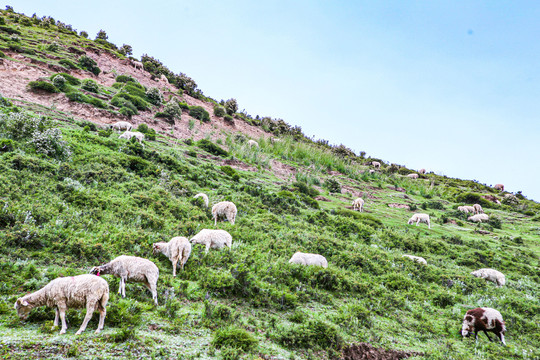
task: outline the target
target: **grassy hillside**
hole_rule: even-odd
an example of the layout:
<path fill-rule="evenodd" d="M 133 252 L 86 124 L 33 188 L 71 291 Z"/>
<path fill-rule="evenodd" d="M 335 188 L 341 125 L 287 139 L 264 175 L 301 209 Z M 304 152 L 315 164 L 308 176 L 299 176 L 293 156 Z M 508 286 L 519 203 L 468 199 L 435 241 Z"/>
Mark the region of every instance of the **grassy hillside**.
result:
<path fill-rule="evenodd" d="M 414 358 L 447 359 L 540 359 L 540 279 L 539 264 L 540 206 L 519 194 L 504 194 L 478 183 L 428 174 L 415 181 L 404 176 L 413 170 L 387 164 L 371 175 L 364 159 L 337 148 L 303 139 L 292 127 L 276 122 L 266 123 L 267 128 L 283 135 L 278 143 L 259 138 L 260 148 L 248 147 L 243 133 L 231 133 L 223 140 L 174 139 L 163 133 L 141 145 L 54 108 L 0 97 L 0 283 L 0 357 L 93 358 L 266 358 L 337 358 L 350 343 L 367 342 L 379 347 L 423 353 Z M 119 280 L 107 275 L 111 293 L 104 332 L 95 336 L 96 314 L 83 335 L 74 336 L 85 314 L 71 309 L 67 335 L 51 329 L 55 311 L 44 307 L 33 310 L 27 322 L 20 322 L 13 307 L 16 298 L 40 288 L 56 277 L 81 274 L 124 253 L 149 258 L 160 267 L 157 308 L 142 284 L 127 283 L 125 300 L 117 295 Z M 151 253 L 152 243 L 176 236 L 190 237 L 203 228 L 215 228 L 209 211 L 194 194 L 205 191 L 212 204 L 226 199 L 238 206 L 237 224 L 217 223 L 233 235 L 233 250 L 211 251 L 206 257 L 201 246 L 196 244 L 184 270 L 174 279 L 169 259 Z M 507 323 L 507 347 L 491 343 L 481 334 L 478 344 L 457 334 L 466 310 L 480 306 L 498 308 Z M 41 22 L 22 25 L 20 15 L 2 12 L 7 28 L 18 30 L 19 42 L 31 44 L 30 32 L 58 32 L 58 26 L 43 27 Z M 330 265 L 325 269 L 288 264 L 288 259 L 297 251 L 324 254 Z M 486 224 L 470 224 L 456 206 L 480 202 L 492 219 Z M 506 275 L 507 285 L 501 288 L 469 274 L 482 266 L 498 269 Z M 414 212 L 426 212 L 432 217 L 432 227 L 406 225 Z M 349 204 L 360 195 L 366 200 L 364 213 L 352 212 Z M 427 267 L 402 257 L 405 253 L 426 258 Z M 13 60 L 14 51 L 7 45 L 4 55 Z M 60 33 L 73 40 L 77 35 Z M 120 112 L 111 105 L 105 105 L 113 112 Z"/>

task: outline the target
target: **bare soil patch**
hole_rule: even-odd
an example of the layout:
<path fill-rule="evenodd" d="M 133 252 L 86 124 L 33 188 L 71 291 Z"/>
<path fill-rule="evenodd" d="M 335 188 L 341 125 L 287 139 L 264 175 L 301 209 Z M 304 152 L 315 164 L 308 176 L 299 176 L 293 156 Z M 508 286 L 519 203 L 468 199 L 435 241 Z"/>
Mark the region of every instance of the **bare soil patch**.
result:
<path fill-rule="evenodd" d="M 359 344 L 354 344 L 348 347 L 343 350 L 343 360 L 395 360 L 404 359 L 408 358 L 412 356 L 423 355 L 423 354 L 414 352 L 410 352 L 398 350 L 387 350 L 380 348 L 376 348 L 371 345 L 367 343 L 357 343 Z"/>

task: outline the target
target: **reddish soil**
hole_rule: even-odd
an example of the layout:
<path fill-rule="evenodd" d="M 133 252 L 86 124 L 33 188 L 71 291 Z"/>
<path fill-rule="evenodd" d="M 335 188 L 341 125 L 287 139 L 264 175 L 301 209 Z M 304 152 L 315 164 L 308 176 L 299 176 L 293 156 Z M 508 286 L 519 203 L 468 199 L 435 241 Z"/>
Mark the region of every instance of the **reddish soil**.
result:
<path fill-rule="evenodd" d="M 386 204 L 390 207 L 395 208 L 401 208 L 409 210 L 409 205 L 403 204 L 393 203 L 389 203 L 391 204 Z"/>
<path fill-rule="evenodd" d="M 420 353 L 409 352 L 398 350 L 387 350 L 379 348 L 376 348 L 371 345 L 367 343 L 357 343 L 359 344 L 354 344 L 348 347 L 343 350 L 343 360 L 394 360 L 405 359 L 413 356 L 424 355 Z"/>

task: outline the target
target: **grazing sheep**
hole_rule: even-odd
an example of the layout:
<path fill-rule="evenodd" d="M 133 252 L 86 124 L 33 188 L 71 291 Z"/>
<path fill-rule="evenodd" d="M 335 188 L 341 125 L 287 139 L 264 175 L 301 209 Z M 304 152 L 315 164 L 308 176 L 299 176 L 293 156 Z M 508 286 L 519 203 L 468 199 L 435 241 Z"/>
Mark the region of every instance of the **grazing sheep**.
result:
<path fill-rule="evenodd" d="M 134 61 L 132 61 L 132 64 L 135 68 L 136 69 L 144 70 L 144 66 L 142 62 Z"/>
<path fill-rule="evenodd" d="M 422 174 L 426 174 L 426 169 L 423 168 L 417 171 L 419 172 L 417 173 Z"/>
<path fill-rule="evenodd" d="M 504 333 L 506 332 L 506 328 L 502 316 L 499 311 L 491 308 L 477 308 L 467 311 L 465 316 L 464 316 L 461 333 L 463 337 L 469 336 L 474 333 L 476 342 L 478 339 L 478 332 L 483 331 L 491 342 L 493 341 L 487 332 L 489 331 L 495 333 L 502 343 L 502 344 L 506 345 L 504 337 Z"/>
<path fill-rule="evenodd" d="M 427 261 L 422 257 L 416 256 L 405 254 L 401 256 L 404 257 L 406 257 L 412 260 L 422 264 L 427 265 Z"/>
<path fill-rule="evenodd" d="M 410 173 L 412 174 L 408 174 L 407 177 L 413 179 L 418 179 L 419 175 L 415 173 Z"/>
<path fill-rule="evenodd" d="M 497 184 L 493 186 L 495 187 L 494 188 L 495 190 L 504 191 L 504 185 L 502 184 Z"/>
<path fill-rule="evenodd" d="M 357 198 L 352 202 L 353 210 L 357 210 L 361 212 L 362 212 L 364 203 L 364 200 L 361 198 Z"/>
<path fill-rule="evenodd" d="M 467 213 L 473 213 L 475 212 L 474 207 L 470 206 L 458 206 L 457 210 L 460 211 Z"/>
<path fill-rule="evenodd" d="M 195 195 L 194 198 L 199 198 L 200 196 L 203 200 L 206 207 L 208 208 L 209 204 L 209 199 L 207 195 L 203 193 L 199 193 Z"/>
<path fill-rule="evenodd" d="M 130 123 L 126 121 L 120 121 L 118 122 L 117 122 L 108 126 L 110 129 L 119 130 L 125 130 L 129 131 L 133 129 L 133 125 Z"/>
<path fill-rule="evenodd" d="M 487 221 L 489 220 L 489 216 L 486 214 L 477 214 L 472 216 L 471 216 L 467 219 L 468 221 L 479 222 Z"/>
<path fill-rule="evenodd" d="M 120 134 L 119 138 L 132 139 L 130 138 L 135 137 L 142 145 L 142 142 L 145 138 L 144 134 L 139 132 L 136 132 L 126 131 L 121 135 Z"/>
<path fill-rule="evenodd" d="M 78 276 L 62 277 L 53 280 L 40 290 L 17 299 L 14 306 L 17 311 L 19 317 L 24 320 L 27 318 L 32 308 L 40 306 L 55 307 L 55 314 L 54 327 L 58 326 L 58 319 L 61 319 L 62 326 L 60 334 L 66 333 L 67 327 L 65 317 L 66 310 L 69 308 L 86 308 L 87 312 L 82 324 L 76 334 L 81 334 L 85 329 L 95 310 L 99 310 L 100 316 L 98 326 L 95 332 L 97 334 L 103 329 L 106 312 L 106 307 L 109 297 L 109 287 L 107 282 L 103 279 L 92 275 L 87 274 Z"/>
<path fill-rule="evenodd" d="M 408 220 L 408 223 L 409 225 L 415 222 L 416 222 L 416 227 L 420 222 L 428 224 L 428 228 L 430 229 L 430 218 L 428 214 L 416 213 Z"/>
<path fill-rule="evenodd" d="M 370 163 L 376 168 L 380 168 L 381 164 L 379 163 L 381 162 L 373 161 Z"/>
<path fill-rule="evenodd" d="M 505 285 L 505 275 L 502 273 L 496 270 L 488 268 L 484 268 L 471 272 L 472 275 L 476 277 L 483 278 L 487 280 L 495 283 L 499 287 L 501 287 Z"/>
<path fill-rule="evenodd" d="M 228 201 L 224 201 L 218 203 L 213 206 L 211 211 L 213 217 L 215 221 L 215 227 L 217 224 L 218 217 L 225 217 L 233 226 L 234 224 L 237 213 L 237 209 L 234 203 Z"/>
<path fill-rule="evenodd" d="M 157 283 L 159 276 L 159 269 L 152 261 L 139 257 L 122 255 L 103 265 L 92 268 L 90 272 L 92 274 L 101 275 L 110 274 L 120 278 L 120 284 L 118 293 L 125 297 L 125 285 L 128 279 L 136 282 L 141 282 L 151 291 L 155 305 L 158 305 L 157 296 Z"/>
<path fill-rule="evenodd" d="M 160 81 L 166 84 L 169 84 L 168 78 L 163 74 L 161 74 L 160 79 Z"/>
<path fill-rule="evenodd" d="M 249 140 L 248 142 L 247 140 L 247 145 L 251 147 L 254 147 L 259 148 L 259 145 L 257 141 L 253 140 Z"/>
<path fill-rule="evenodd" d="M 153 254 L 161 253 L 168 257 L 172 263 L 173 267 L 173 277 L 177 276 L 176 275 L 176 269 L 178 261 L 180 260 L 181 271 L 183 269 L 185 264 L 189 258 L 191 251 L 191 245 L 188 239 L 184 237 L 173 237 L 168 243 L 164 242 L 153 243 Z"/>
<path fill-rule="evenodd" d="M 270 140 L 271 143 L 274 144 L 277 142 L 281 142 L 281 139 L 279 138 L 271 137 Z"/>
<path fill-rule="evenodd" d="M 484 213 L 482 206 L 478 204 L 474 204 L 473 207 L 475 213 L 477 214 Z"/>
<path fill-rule="evenodd" d="M 231 250 L 232 242 L 232 237 L 226 230 L 221 230 L 203 229 L 193 237 L 189 241 L 193 244 L 201 244 L 206 246 L 206 252 L 207 254 L 210 248 L 217 249 L 223 248 L 224 246 L 228 246 Z"/>
<path fill-rule="evenodd" d="M 371 174 L 375 173 L 376 171 L 374 169 L 370 169 L 369 172 Z"/>
<path fill-rule="evenodd" d="M 328 263 L 325 257 L 321 255 L 308 253 L 296 252 L 289 261 L 289 263 L 293 263 L 303 265 L 307 265 L 320 266 L 324 268 L 328 268 Z"/>

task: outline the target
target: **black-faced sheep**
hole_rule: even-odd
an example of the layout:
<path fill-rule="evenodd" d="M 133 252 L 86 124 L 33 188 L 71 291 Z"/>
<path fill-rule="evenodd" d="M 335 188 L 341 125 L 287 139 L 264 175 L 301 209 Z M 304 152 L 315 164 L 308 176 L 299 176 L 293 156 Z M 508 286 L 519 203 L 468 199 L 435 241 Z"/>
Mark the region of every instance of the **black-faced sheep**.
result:
<path fill-rule="evenodd" d="M 478 339 L 478 332 L 483 331 L 491 342 L 492 340 L 487 331 L 495 333 L 502 343 L 506 345 L 504 337 L 506 330 L 502 316 L 499 311 L 491 308 L 476 308 L 468 311 L 464 317 L 461 332 L 462 336 L 469 336 L 474 333 L 476 342 Z"/>
<path fill-rule="evenodd" d="M 308 253 L 296 252 L 289 261 L 289 263 L 293 263 L 303 265 L 307 265 L 320 266 L 324 268 L 328 268 L 328 263 L 325 257 L 321 255 Z"/>
<path fill-rule="evenodd" d="M 17 299 L 14 306 L 17 311 L 19 317 L 23 320 L 27 318 L 32 308 L 40 306 L 55 307 L 55 314 L 54 327 L 58 326 L 58 319 L 60 318 L 62 326 L 60 334 L 64 334 L 67 328 L 65 314 L 68 308 L 86 308 L 87 312 L 82 324 L 76 334 L 81 334 L 85 329 L 92 316 L 94 311 L 98 310 L 100 314 L 99 324 L 95 333 L 99 333 L 103 328 L 106 314 L 106 307 L 109 297 L 109 287 L 107 282 L 103 279 L 93 275 L 86 274 L 75 276 L 58 278 L 50 282 L 43 288 L 35 292 Z"/>
<path fill-rule="evenodd" d="M 408 224 L 411 225 L 412 223 L 416 223 L 416 227 L 420 222 L 428 224 L 427 225 L 430 230 L 430 218 L 428 214 L 415 213 L 408 221 Z"/>
<path fill-rule="evenodd" d="M 226 218 L 233 226 L 234 224 L 237 213 L 237 209 L 234 203 L 228 201 L 224 201 L 216 204 L 212 207 L 212 215 L 216 226 L 218 218 Z"/>
<path fill-rule="evenodd" d="M 471 272 L 472 275 L 476 277 L 483 278 L 489 281 L 493 282 L 499 287 L 504 286 L 505 284 L 505 275 L 502 273 L 496 270 L 488 268 L 484 268 Z"/>
<path fill-rule="evenodd" d="M 362 212 L 364 204 L 364 200 L 361 198 L 357 198 L 352 202 L 353 210 L 356 210 Z"/>
<path fill-rule="evenodd" d="M 206 246 L 206 252 L 207 254 L 210 248 L 217 249 L 227 246 L 231 249 L 232 245 L 232 237 L 226 230 L 221 230 L 203 229 L 193 237 L 189 240 L 193 244 L 201 244 Z"/>
<path fill-rule="evenodd" d="M 184 237 L 174 237 L 168 242 L 159 242 L 153 244 L 153 254 L 161 253 L 169 258 L 173 266 L 173 277 L 177 276 L 176 275 L 176 269 L 178 261 L 180 261 L 181 270 L 183 270 L 185 264 L 189 258 L 191 251 L 191 245 L 188 239 Z"/>
<path fill-rule="evenodd" d="M 118 293 L 125 297 L 125 283 L 129 280 L 136 282 L 142 282 L 150 291 L 155 304 L 158 305 L 157 296 L 157 283 L 159 276 L 159 268 L 150 260 L 138 257 L 122 255 L 103 265 L 92 268 L 90 272 L 91 274 L 100 275 L 110 274 L 120 278 L 120 283 Z"/>

